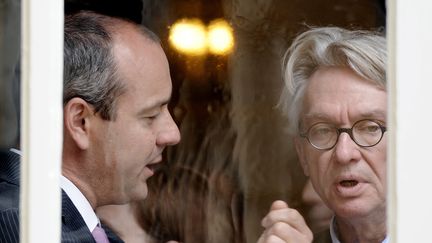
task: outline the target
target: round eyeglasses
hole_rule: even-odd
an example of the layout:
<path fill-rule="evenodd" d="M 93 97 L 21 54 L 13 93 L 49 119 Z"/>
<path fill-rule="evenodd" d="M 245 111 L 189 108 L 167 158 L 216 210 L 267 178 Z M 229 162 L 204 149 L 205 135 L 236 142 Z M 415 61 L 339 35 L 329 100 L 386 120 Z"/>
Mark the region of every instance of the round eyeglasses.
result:
<path fill-rule="evenodd" d="M 363 147 L 371 147 L 377 145 L 381 140 L 383 136 L 386 131 L 386 127 L 373 120 L 366 119 L 355 122 L 351 128 L 339 128 L 331 124 L 327 123 L 317 123 L 312 126 L 304 133 L 300 133 L 300 136 L 307 139 L 310 144 L 317 149 L 322 150 L 330 150 L 337 144 L 339 137 L 341 133 L 346 132 L 350 137 L 358 146 Z"/>

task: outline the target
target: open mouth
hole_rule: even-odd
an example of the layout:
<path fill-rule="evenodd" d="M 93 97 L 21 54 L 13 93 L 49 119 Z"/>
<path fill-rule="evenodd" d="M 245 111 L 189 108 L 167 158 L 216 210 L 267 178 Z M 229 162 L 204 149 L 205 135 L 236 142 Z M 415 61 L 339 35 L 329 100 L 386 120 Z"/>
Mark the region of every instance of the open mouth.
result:
<path fill-rule="evenodd" d="M 160 170 L 162 165 L 160 164 L 162 163 L 154 163 L 156 164 L 151 164 L 147 165 L 148 168 L 154 173 L 155 173 L 159 170 Z"/>
<path fill-rule="evenodd" d="M 344 180 L 338 183 L 340 184 L 340 185 L 344 187 L 353 187 L 357 185 L 358 183 L 358 181 L 356 180 Z"/>

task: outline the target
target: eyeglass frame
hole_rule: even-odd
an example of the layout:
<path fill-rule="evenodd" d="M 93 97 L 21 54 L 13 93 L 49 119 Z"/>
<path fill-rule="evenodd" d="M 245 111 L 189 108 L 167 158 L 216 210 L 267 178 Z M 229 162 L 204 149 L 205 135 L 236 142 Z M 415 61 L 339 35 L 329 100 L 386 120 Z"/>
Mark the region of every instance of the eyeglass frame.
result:
<path fill-rule="evenodd" d="M 308 128 L 306 132 L 302 133 L 299 133 L 300 137 L 305 138 L 309 143 L 311 145 L 315 148 L 319 150 L 330 150 L 334 148 L 337 144 L 340 136 L 343 133 L 347 133 L 350 137 L 352 141 L 360 147 L 364 148 L 376 146 L 379 142 L 380 143 L 383 137 L 385 132 L 387 131 L 387 127 L 382 125 L 377 121 L 372 119 L 363 119 L 355 122 L 353 124 L 350 128 L 342 128 L 334 126 L 332 126 L 336 129 L 337 135 L 335 143 L 330 147 L 328 148 L 320 148 L 313 144 L 310 140 L 308 135 L 310 130 L 315 126 L 315 125 L 323 123 L 332 125 L 330 123 L 320 122 L 314 124 Z M 353 131 L 354 126 L 359 123 L 364 121 L 370 121 L 376 123 L 379 127 L 381 131 L 381 136 L 375 144 L 371 145 L 362 145 L 357 142 L 354 138 Z"/>

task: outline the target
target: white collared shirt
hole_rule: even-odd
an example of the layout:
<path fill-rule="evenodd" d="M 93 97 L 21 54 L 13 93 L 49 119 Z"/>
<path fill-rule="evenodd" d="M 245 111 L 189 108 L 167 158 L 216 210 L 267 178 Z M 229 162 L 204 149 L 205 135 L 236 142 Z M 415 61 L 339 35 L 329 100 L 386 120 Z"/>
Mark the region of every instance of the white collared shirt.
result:
<path fill-rule="evenodd" d="M 333 217 L 330 224 L 330 233 L 332 241 L 332 243 L 341 243 L 337 236 L 336 232 L 335 219 L 334 217 Z M 389 238 L 387 235 L 386 238 L 381 242 L 384 243 L 389 243 Z"/>
<path fill-rule="evenodd" d="M 60 181 L 60 186 L 65 192 L 68 196 L 83 218 L 91 233 L 97 225 L 100 225 L 100 222 L 93 209 L 88 201 L 78 188 L 68 179 L 61 174 Z M 10 151 L 22 156 L 22 154 L 20 150 L 11 147 Z"/>
<path fill-rule="evenodd" d="M 22 156 L 22 154 L 20 150 L 14 148 L 10 148 L 9 150 L 14 153 L 18 154 L 18 155 Z"/>
<path fill-rule="evenodd" d="M 100 224 L 99 220 L 89 202 L 86 198 L 76 186 L 68 179 L 61 174 L 60 182 L 60 186 L 65 192 L 68 196 L 83 218 L 91 233 L 97 225 Z"/>

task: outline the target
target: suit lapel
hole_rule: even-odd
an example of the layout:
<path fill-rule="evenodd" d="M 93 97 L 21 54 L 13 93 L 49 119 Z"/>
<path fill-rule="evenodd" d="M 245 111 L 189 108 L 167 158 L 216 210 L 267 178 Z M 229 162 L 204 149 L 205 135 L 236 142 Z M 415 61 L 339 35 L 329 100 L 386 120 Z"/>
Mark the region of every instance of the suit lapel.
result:
<path fill-rule="evenodd" d="M 62 189 L 62 242 L 65 243 L 83 242 L 88 243 L 96 243 L 84 220 L 77 209 L 72 202 L 65 192 Z"/>
<path fill-rule="evenodd" d="M 124 241 L 117 236 L 110 228 L 102 223 L 102 227 L 105 231 L 105 232 L 107 235 L 110 242 L 111 243 L 124 243 Z"/>
<path fill-rule="evenodd" d="M 62 189 L 62 243 L 70 243 L 74 242 L 87 243 L 94 243 L 95 241 L 83 218 L 66 193 Z M 105 225 L 101 224 L 106 233 L 110 242 L 111 243 L 124 243 L 114 232 Z"/>
<path fill-rule="evenodd" d="M 79 212 L 65 192 L 62 189 L 62 229 L 61 238 L 62 243 L 96 243 L 84 220 Z M 19 186 L 20 180 L 20 155 L 16 153 L 9 151 L 0 150 L 0 181 L 4 181 Z M 102 225 L 109 239 L 110 243 L 124 243 L 115 233 L 106 226 Z"/>
<path fill-rule="evenodd" d="M 10 183 L 15 185 L 19 185 L 20 179 L 20 155 L 16 153 L 9 151 L 0 151 L 0 180 L 6 181 Z"/>

